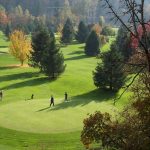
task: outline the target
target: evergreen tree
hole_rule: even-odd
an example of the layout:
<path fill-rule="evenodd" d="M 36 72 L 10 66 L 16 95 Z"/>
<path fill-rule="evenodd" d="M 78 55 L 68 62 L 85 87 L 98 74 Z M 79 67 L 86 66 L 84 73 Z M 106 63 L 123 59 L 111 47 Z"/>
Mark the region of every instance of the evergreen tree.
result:
<path fill-rule="evenodd" d="M 44 51 L 43 53 L 42 62 L 41 60 L 42 67 L 42 71 L 47 75 L 50 77 L 54 78 L 56 77 L 63 72 L 64 72 L 65 68 L 64 62 L 64 58 L 62 52 L 60 52 L 58 47 L 56 45 L 56 41 L 53 33 L 50 34 L 50 39 L 51 39 L 49 48 Z"/>
<path fill-rule="evenodd" d="M 50 37 L 46 29 L 41 28 L 43 27 L 37 26 L 35 31 L 32 34 L 32 49 L 33 49 L 31 53 L 29 65 L 31 65 L 33 67 L 39 67 L 40 69 L 42 68 L 41 64 L 42 52 L 48 47 L 50 43 L 49 38 L 50 40 Z"/>
<path fill-rule="evenodd" d="M 123 64 L 121 62 L 123 61 L 123 57 L 122 57 L 120 52 L 119 52 L 115 43 L 114 42 L 111 46 L 111 50 L 103 54 L 102 59 L 102 63 L 98 63 L 98 64 L 95 71 L 93 73 L 94 84 L 98 87 L 100 88 L 113 90 L 116 91 L 120 89 L 123 85 L 125 80 L 125 76 L 123 68 Z"/>
<path fill-rule="evenodd" d="M 88 28 L 82 20 L 79 24 L 78 29 L 77 35 L 76 36 L 76 40 L 80 43 L 84 43 L 86 40 L 88 36 L 89 32 Z"/>
<path fill-rule="evenodd" d="M 72 21 L 68 18 L 63 28 L 62 32 L 62 36 L 61 41 L 64 43 L 71 43 L 73 41 L 74 35 L 74 30 L 73 26 Z"/>
<path fill-rule="evenodd" d="M 132 54 L 132 50 L 130 42 L 131 42 L 130 35 L 126 29 L 122 26 L 119 28 L 118 34 L 116 39 L 116 43 L 118 47 L 119 51 L 120 51 L 124 58 L 124 60 L 126 60 L 127 61 L 130 57 Z"/>
<path fill-rule="evenodd" d="M 11 25 L 9 24 L 8 23 L 5 29 L 5 34 L 8 38 L 11 33 Z"/>
<path fill-rule="evenodd" d="M 100 52 L 100 48 L 99 50 L 100 44 L 99 38 L 97 34 L 94 30 L 92 31 L 91 32 L 88 38 L 87 39 L 85 49 L 85 54 L 89 56 L 95 56 L 99 54 Z"/>
<path fill-rule="evenodd" d="M 64 59 L 63 55 L 59 50 L 59 49 L 56 45 L 56 43 L 55 38 L 53 33 L 49 33 L 47 29 L 45 28 L 40 28 L 40 30 L 33 35 L 32 38 L 32 43 L 33 51 L 31 52 L 30 63 L 31 63 L 30 65 L 34 67 L 39 67 L 41 72 L 45 73 L 45 74 L 51 78 L 55 78 L 56 77 L 60 74 L 65 70 Z"/>

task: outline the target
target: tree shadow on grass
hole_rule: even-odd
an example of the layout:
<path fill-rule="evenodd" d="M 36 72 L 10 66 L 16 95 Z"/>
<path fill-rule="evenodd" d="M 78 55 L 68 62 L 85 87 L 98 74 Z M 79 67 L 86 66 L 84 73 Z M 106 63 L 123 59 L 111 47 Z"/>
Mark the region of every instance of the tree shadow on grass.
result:
<path fill-rule="evenodd" d="M 18 80 L 23 79 L 28 79 L 34 77 L 38 77 L 39 75 L 39 73 L 37 72 L 27 72 L 23 73 L 13 74 L 8 75 L 0 76 L 0 82 L 7 81 L 15 80 L 20 79 Z M 8 66 L 7 70 L 9 68 Z M 1 66 L 0 68 L 1 70 Z"/>
<path fill-rule="evenodd" d="M 62 48 L 63 48 L 74 45 L 80 44 L 80 43 L 76 41 L 72 41 L 71 43 L 64 43 L 60 42 L 59 46 Z"/>
<path fill-rule="evenodd" d="M 49 105 L 48 107 L 41 109 L 36 112 L 39 112 L 44 111 L 50 109 Z"/>
<path fill-rule="evenodd" d="M 67 102 L 63 102 L 57 105 L 52 109 L 51 110 L 53 111 L 61 109 L 66 109 L 66 108 L 79 106 L 79 105 L 83 107 L 84 106 L 92 102 L 93 101 L 97 102 L 97 103 L 109 100 L 110 99 L 115 98 L 117 93 L 107 90 L 108 91 L 104 90 L 97 89 L 92 91 L 91 92 L 80 95 L 78 95 L 74 97 L 70 98 L 72 99 Z"/>
<path fill-rule="evenodd" d="M 79 56 L 75 56 L 70 58 L 66 58 L 65 61 L 77 60 L 81 59 L 90 58 L 90 57 L 85 55 L 81 55 Z"/>
<path fill-rule="evenodd" d="M 20 66 L 0 66 L 0 70 L 4 70 L 11 69 L 20 68 Z"/>
<path fill-rule="evenodd" d="M 80 46 L 79 48 L 84 50 L 85 46 Z"/>
<path fill-rule="evenodd" d="M 25 81 L 17 83 L 2 87 L 1 89 L 6 90 L 15 89 L 24 87 L 35 86 L 44 84 L 48 82 L 54 82 L 53 81 L 55 80 L 51 80 L 49 81 L 49 78 L 47 77 L 40 77 L 42 78 L 37 78 L 30 80 Z"/>
<path fill-rule="evenodd" d="M 69 53 L 69 55 L 75 55 L 84 54 L 84 52 L 80 50 L 78 51 L 77 51 Z"/>
<path fill-rule="evenodd" d="M 8 54 L 8 52 L 0 51 L 0 54 Z"/>
<path fill-rule="evenodd" d="M 8 46 L 4 45 L 2 46 L 1 44 L 0 48 L 8 48 Z"/>

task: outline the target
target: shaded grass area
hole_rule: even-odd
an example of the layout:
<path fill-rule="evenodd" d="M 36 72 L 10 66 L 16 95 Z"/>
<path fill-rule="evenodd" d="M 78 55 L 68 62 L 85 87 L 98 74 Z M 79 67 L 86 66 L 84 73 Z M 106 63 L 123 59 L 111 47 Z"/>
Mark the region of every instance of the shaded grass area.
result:
<path fill-rule="evenodd" d="M 87 105 L 92 102 L 100 103 L 101 102 L 106 102 L 116 97 L 116 93 L 110 92 L 112 91 L 107 91 L 96 89 L 92 91 L 90 91 L 90 92 L 75 96 L 71 98 L 71 101 L 67 100 L 69 101 L 66 103 L 61 103 L 56 106 L 53 110 L 56 110 L 70 108 L 70 107 L 72 108 L 76 108 L 74 107 L 80 106 L 85 107 L 83 106 Z"/>
<path fill-rule="evenodd" d="M 0 48 L 7 48 L 9 44 L 8 38 L 6 37 L 2 31 L 0 31 Z"/>

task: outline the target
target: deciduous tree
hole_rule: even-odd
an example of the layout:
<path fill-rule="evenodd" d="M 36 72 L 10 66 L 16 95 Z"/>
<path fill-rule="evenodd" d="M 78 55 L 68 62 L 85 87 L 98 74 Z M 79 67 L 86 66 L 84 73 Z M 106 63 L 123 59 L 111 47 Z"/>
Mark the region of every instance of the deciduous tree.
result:
<path fill-rule="evenodd" d="M 133 44 L 132 44 L 138 51 L 139 45 L 142 50 L 146 58 L 147 62 L 147 66 L 149 73 L 150 71 L 150 52 L 148 44 L 148 39 L 149 25 L 148 21 L 145 18 L 145 13 L 146 1 L 144 0 L 139 1 L 135 0 L 122 0 L 121 2 L 121 6 L 123 7 L 118 7 L 119 11 L 116 10 L 110 0 L 102 0 L 104 1 L 106 6 L 113 15 L 115 17 L 111 18 L 116 21 L 119 21 L 126 29 L 130 34 L 132 39 L 133 39 Z M 124 19 L 125 17 L 127 21 L 128 19 L 128 22 L 124 21 Z"/>
<path fill-rule="evenodd" d="M 97 34 L 99 37 L 102 30 L 101 26 L 99 24 L 95 24 L 92 28 L 92 30 L 94 30 Z"/>
<path fill-rule="evenodd" d="M 115 32 L 111 26 L 104 26 L 101 33 L 103 35 L 110 36 L 114 36 L 115 34 Z"/>
<path fill-rule="evenodd" d="M 142 73 L 139 77 L 136 84 L 133 87 L 134 96 L 132 97 L 135 101 L 131 103 L 131 105 L 127 107 L 118 115 L 120 117 L 115 118 L 110 115 L 111 114 L 106 113 L 102 113 L 98 111 L 91 115 L 90 115 L 83 121 L 84 125 L 83 130 L 81 134 L 81 140 L 85 147 L 89 146 L 91 143 L 95 142 L 99 144 L 99 148 L 117 149 L 126 150 L 149 150 L 150 144 L 150 139 L 149 135 L 150 131 L 150 125 L 149 127 L 150 121 L 150 77 L 149 73 Z"/>
<path fill-rule="evenodd" d="M 20 61 L 22 66 L 23 66 L 24 61 L 27 60 L 32 48 L 31 47 L 31 43 L 27 35 L 24 34 L 24 32 L 17 30 L 16 30 L 12 32 L 10 36 L 10 47 L 9 52 Z"/>

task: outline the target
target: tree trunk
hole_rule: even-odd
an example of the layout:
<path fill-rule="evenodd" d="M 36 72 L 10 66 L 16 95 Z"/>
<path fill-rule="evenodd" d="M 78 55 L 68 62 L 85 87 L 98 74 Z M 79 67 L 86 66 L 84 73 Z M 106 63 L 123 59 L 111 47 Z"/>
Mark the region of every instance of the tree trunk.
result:
<path fill-rule="evenodd" d="M 148 66 L 148 70 L 150 74 L 150 53 L 148 54 L 147 55 Z"/>
<path fill-rule="evenodd" d="M 21 66 L 25 65 L 24 64 L 24 61 L 22 59 L 21 61 Z"/>
<path fill-rule="evenodd" d="M 55 73 L 53 71 L 53 80 L 55 77 Z"/>

